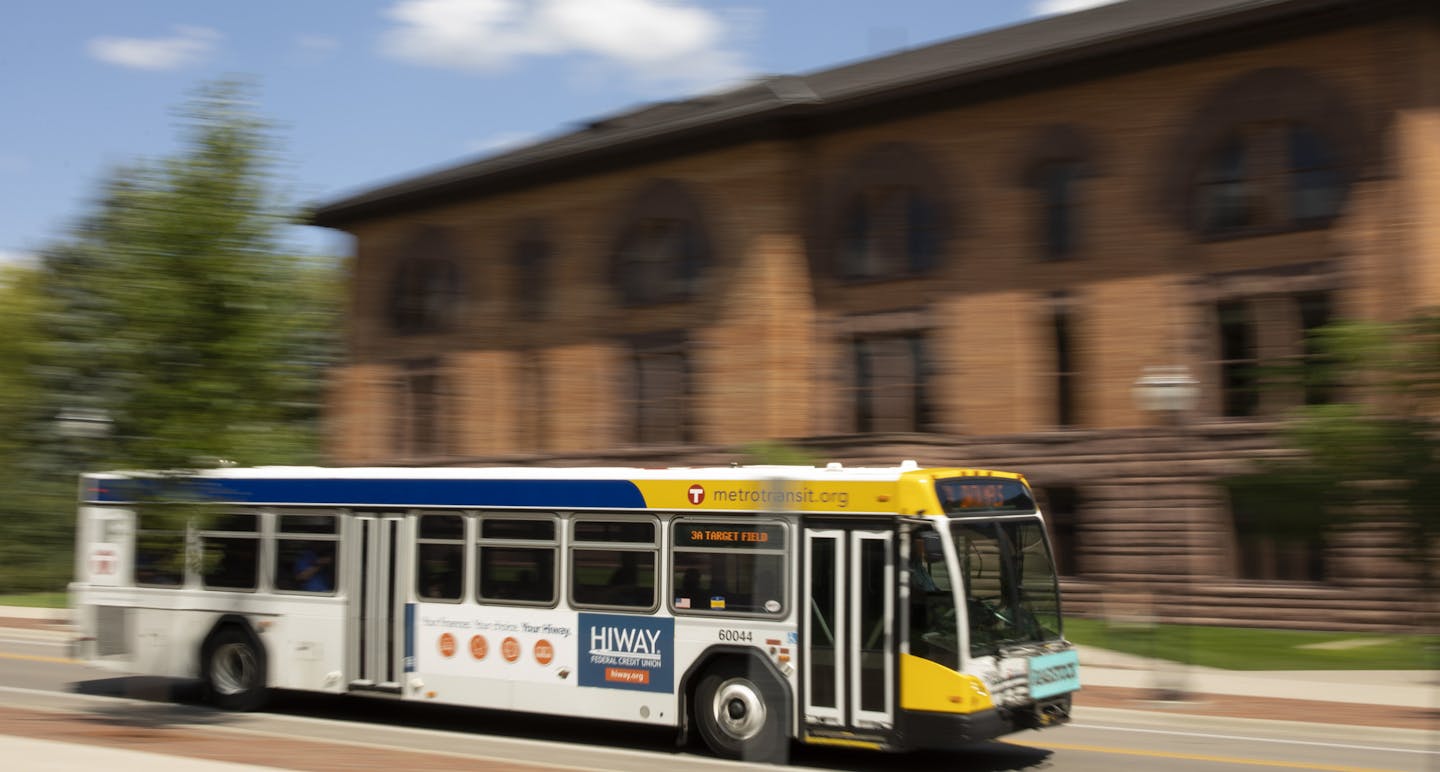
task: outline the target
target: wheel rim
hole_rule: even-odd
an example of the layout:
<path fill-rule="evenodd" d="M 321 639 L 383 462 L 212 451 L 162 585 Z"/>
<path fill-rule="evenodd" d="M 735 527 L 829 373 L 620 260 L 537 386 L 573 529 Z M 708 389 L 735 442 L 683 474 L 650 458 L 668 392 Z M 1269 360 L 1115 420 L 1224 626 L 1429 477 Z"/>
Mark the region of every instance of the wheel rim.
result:
<path fill-rule="evenodd" d="M 766 708 L 763 698 L 753 683 L 745 679 L 738 678 L 725 681 L 717 690 L 712 703 L 712 714 L 719 729 L 730 738 L 740 741 L 751 740 L 759 734 L 766 722 Z"/>
<path fill-rule="evenodd" d="M 222 695 L 232 695 L 247 691 L 252 686 L 257 668 L 254 653 L 248 645 L 241 643 L 226 643 L 217 648 L 212 656 L 211 665 L 211 677 L 215 690 Z"/>

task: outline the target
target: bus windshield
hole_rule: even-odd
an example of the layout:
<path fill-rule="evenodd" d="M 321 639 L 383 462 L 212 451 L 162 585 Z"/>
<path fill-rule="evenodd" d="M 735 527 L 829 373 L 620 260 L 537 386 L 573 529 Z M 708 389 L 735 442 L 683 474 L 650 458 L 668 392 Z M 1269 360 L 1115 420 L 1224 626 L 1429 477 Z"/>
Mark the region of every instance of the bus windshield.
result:
<path fill-rule="evenodd" d="M 1038 518 L 994 521 L 952 521 L 951 527 L 964 578 L 971 656 L 995 655 L 1006 646 L 1054 641 L 1061 637 L 1058 585 L 1042 522 Z"/>

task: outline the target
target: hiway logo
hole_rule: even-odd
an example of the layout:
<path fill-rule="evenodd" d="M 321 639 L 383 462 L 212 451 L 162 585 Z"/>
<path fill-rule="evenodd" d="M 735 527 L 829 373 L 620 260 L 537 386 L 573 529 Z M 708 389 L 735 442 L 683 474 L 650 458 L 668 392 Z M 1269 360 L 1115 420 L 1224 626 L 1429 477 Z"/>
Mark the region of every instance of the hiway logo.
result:
<path fill-rule="evenodd" d="M 601 657 L 659 661 L 663 657 L 658 645 L 662 634 L 661 630 L 650 630 L 607 626 L 591 629 L 589 653 L 593 656 Z"/>
<path fill-rule="evenodd" d="M 586 644 L 579 666 L 579 685 L 586 686 L 665 692 L 673 689 L 673 618 L 642 618 L 618 615 L 581 613 L 579 617 L 582 639 Z"/>

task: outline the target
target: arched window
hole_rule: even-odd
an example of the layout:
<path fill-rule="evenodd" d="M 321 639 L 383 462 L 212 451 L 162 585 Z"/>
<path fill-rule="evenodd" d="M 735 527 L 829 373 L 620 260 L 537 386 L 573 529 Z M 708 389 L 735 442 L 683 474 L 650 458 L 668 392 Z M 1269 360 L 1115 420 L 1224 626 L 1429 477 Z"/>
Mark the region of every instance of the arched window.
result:
<path fill-rule="evenodd" d="M 1314 127 L 1297 121 L 1242 126 L 1218 142 L 1205 157 L 1195 181 L 1194 206 L 1197 227 L 1206 234 L 1225 234 L 1257 228 L 1301 227 L 1325 224 L 1339 214 L 1344 194 L 1344 179 L 1330 144 Z"/>
<path fill-rule="evenodd" d="M 1291 214 L 1296 222 L 1325 221 L 1339 214 L 1344 195 L 1344 179 L 1333 150 L 1320 134 L 1304 124 L 1292 124 L 1287 131 L 1291 204 Z"/>
<path fill-rule="evenodd" d="M 1072 257 L 1077 252 L 1079 219 L 1078 183 L 1083 174 L 1083 167 L 1077 161 L 1053 161 L 1045 164 L 1036 172 L 1043 203 L 1040 210 L 1042 257 L 1047 260 L 1063 260 Z"/>
<path fill-rule="evenodd" d="M 531 219 L 520 226 L 512 254 L 513 296 L 515 300 L 517 313 L 522 319 L 534 321 L 544 317 L 548 299 L 546 291 L 550 283 L 549 268 L 552 252 L 551 244 L 547 238 L 545 224 Z"/>
<path fill-rule="evenodd" d="M 612 260 L 613 281 L 624 304 L 628 306 L 644 306 L 685 301 L 699 293 L 710 261 L 710 249 L 701 211 L 697 201 L 686 186 L 674 180 L 663 180 L 651 184 L 634 199 L 621 229 Z"/>
<path fill-rule="evenodd" d="M 934 203 L 918 188 L 905 185 L 874 185 L 855 192 L 848 203 L 843 219 L 844 237 L 840 245 L 839 272 L 844 279 L 861 279 L 924 274 L 932 270 L 938 261 L 939 243 L 938 215 Z"/>
<path fill-rule="evenodd" d="M 1254 225 L 1259 218 L 1256 183 L 1247 173 L 1247 145 L 1239 135 L 1232 135 L 1221 142 L 1207 157 L 1199 173 L 1196 185 L 1196 209 L 1199 229 L 1211 233 L 1244 228 Z"/>
<path fill-rule="evenodd" d="M 397 265 L 391 287 L 389 314 L 391 325 L 395 332 L 402 334 L 449 332 L 457 323 L 463 296 L 461 275 L 447 235 L 439 229 L 428 229 L 414 238 Z"/>
<path fill-rule="evenodd" d="M 1198 104 L 1177 143 L 1166 149 L 1164 188 L 1160 196 L 1194 231 L 1209 237 L 1237 237 L 1292 229 L 1324 227 L 1342 213 L 1349 184 L 1381 162 L 1380 142 L 1363 125 L 1339 89 L 1316 74 L 1288 67 L 1252 71 L 1222 84 Z"/>
<path fill-rule="evenodd" d="M 932 158 L 911 144 L 890 143 L 872 147 L 859 154 L 844 170 L 835 189 L 840 192 L 831 204 L 829 237 L 830 267 L 834 275 L 845 280 L 868 280 L 912 277 L 930 273 L 940 268 L 948 232 L 948 208 L 944 197 L 945 186 Z"/>
<path fill-rule="evenodd" d="M 1066 124 L 1044 126 L 1033 133 L 1023 154 L 1022 184 L 1035 192 L 1035 234 L 1040 259 L 1048 261 L 1068 260 L 1079 256 L 1083 242 L 1084 223 L 1083 184 L 1086 179 L 1097 175 L 1099 149 L 1090 133 L 1078 126 Z"/>

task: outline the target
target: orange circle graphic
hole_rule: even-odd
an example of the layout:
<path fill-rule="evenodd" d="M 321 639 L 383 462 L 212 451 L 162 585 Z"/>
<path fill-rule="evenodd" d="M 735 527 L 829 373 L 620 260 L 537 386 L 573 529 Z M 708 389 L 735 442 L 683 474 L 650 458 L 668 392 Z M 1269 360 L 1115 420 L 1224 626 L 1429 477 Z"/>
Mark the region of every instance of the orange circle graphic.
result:
<path fill-rule="evenodd" d="M 518 660 L 521 652 L 521 647 L 517 640 L 513 637 L 506 637 L 502 643 L 502 656 L 508 662 L 514 662 Z"/>
<path fill-rule="evenodd" d="M 476 660 L 482 660 L 488 655 L 488 644 L 486 638 L 480 635 L 474 635 L 470 640 L 469 646 L 472 657 Z"/>
<path fill-rule="evenodd" d="M 451 633 L 446 632 L 439 637 L 438 644 L 439 650 L 442 656 L 449 658 L 455 654 L 456 650 L 456 641 L 454 637 Z"/>
<path fill-rule="evenodd" d="M 547 640 L 541 639 L 535 643 L 533 651 L 536 661 L 542 665 L 548 665 L 553 660 L 554 654 L 554 650 L 552 644 Z"/>

